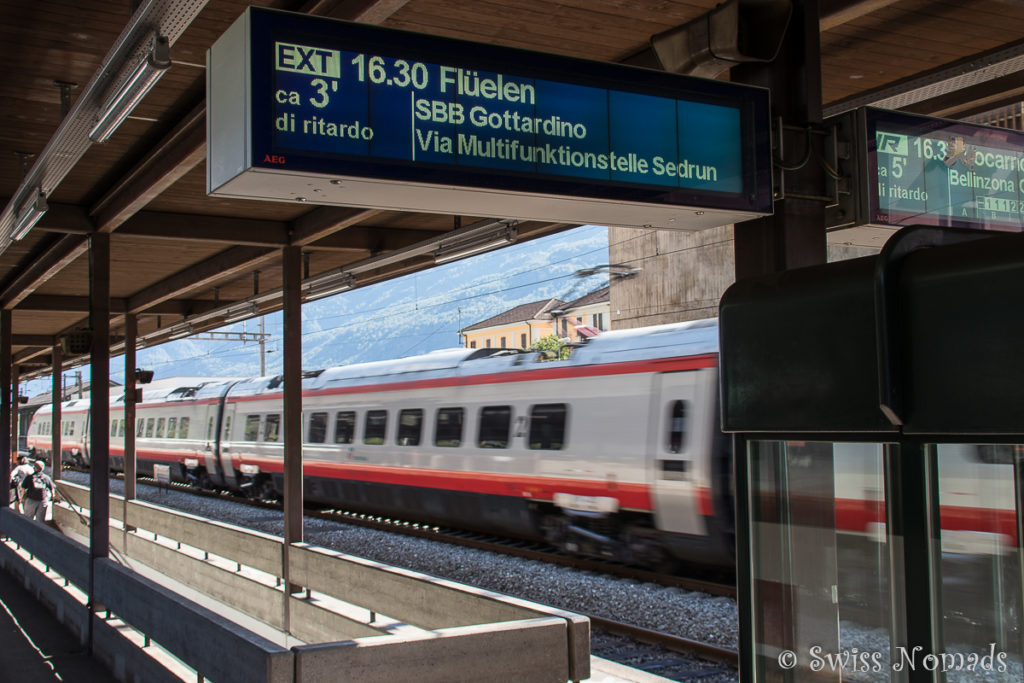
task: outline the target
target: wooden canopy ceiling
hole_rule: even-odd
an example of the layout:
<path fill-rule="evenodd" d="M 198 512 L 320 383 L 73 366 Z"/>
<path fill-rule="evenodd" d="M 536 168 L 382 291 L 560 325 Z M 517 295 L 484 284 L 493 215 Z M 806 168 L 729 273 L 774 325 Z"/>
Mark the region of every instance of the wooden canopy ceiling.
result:
<path fill-rule="evenodd" d="M 433 263 L 419 246 L 456 228 L 494 217 L 417 214 L 211 198 L 205 194 L 205 52 L 250 3 L 409 30 L 611 62 L 633 61 L 648 50 L 651 36 L 686 23 L 716 6 L 714 0 L 292 0 L 248 3 L 243 0 L 148 0 L 132 15 L 132 3 L 91 0 L 0 0 L 4 73 L 0 78 L 0 205 L 12 204 L 62 129 L 62 123 L 132 21 L 144 13 L 179 12 L 180 29 L 170 48 L 173 66 L 107 143 L 86 145 L 76 154 L 49 154 L 67 161 L 59 182 L 49 193 L 49 212 L 23 240 L 10 243 L 0 254 L 0 303 L 12 311 L 15 357 L 23 377 L 44 372 L 56 337 L 88 326 L 89 234 L 111 233 L 111 296 L 115 338 L 124 314 L 137 314 L 140 334 L 158 343 L 180 321 L 195 321 L 195 331 L 220 325 L 224 319 L 203 314 L 281 287 L 281 246 L 300 245 L 308 277 L 360 262 L 358 286 L 428 267 Z M 825 112 L 872 103 L 955 119 L 1024 99 L 1024 68 L 1015 64 L 1024 34 L 1024 3 L 1020 0 L 821 0 L 821 63 Z M 520 239 L 529 239 L 572 226 L 531 222 L 519 227 Z M 278 298 L 258 298 L 252 313 L 278 309 Z"/>

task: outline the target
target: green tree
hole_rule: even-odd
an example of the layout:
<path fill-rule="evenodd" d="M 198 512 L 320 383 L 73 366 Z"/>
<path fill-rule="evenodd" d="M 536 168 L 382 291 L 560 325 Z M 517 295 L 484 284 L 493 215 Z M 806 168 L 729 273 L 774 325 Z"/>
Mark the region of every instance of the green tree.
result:
<path fill-rule="evenodd" d="M 534 341 L 529 350 L 541 353 L 541 360 L 549 360 L 568 359 L 571 353 L 572 348 L 562 343 L 557 335 L 552 334 L 546 337 Z"/>

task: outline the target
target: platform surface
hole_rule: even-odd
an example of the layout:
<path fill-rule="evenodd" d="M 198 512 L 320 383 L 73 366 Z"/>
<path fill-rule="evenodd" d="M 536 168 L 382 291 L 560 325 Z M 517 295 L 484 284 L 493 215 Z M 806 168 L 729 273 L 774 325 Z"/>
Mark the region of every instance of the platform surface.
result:
<path fill-rule="evenodd" d="M 0 680 L 21 683 L 53 682 L 62 680 L 68 683 L 109 683 L 114 680 L 113 674 L 97 660 L 92 658 L 85 647 L 79 644 L 70 631 L 56 619 L 55 615 L 22 586 L 14 576 L 0 568 L 0 665 Z"/>

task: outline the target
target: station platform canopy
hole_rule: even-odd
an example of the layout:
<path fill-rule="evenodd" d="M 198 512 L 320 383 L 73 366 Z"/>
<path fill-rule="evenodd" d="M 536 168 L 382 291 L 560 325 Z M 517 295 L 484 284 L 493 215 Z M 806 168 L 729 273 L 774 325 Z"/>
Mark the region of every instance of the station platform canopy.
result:
<path fill-rule="evenodd" d="M 0 205 L 0 304 L 12 313 L 13 361 L 23 379 L 50 373 L 53 347 L 65 340 L 65 363 L 85 362 L 88 350 L 75 343 L 89 324 L 89 242 L 94 234 L 110 235 L 111 352 L 122 350 L 124 316 L 136 316 L 140 343 L 151 345 L 282 308 L 282 248 L 299 246 L 303 254 L 303 298 L 310 299 L 432 267 L 453 246 L 477 247 L 488 241 L 527 240 L 575 227 L 572 221 L 471 213 L 325 205 L 314 196 L 255 200 L 208 195 L 207 140 L 207 51 L 251 5 L 577 59 L 663 69 L 651 38 L 669 35 L 715 8 L 717 1 L 644 2 L 520 0 L 516 3 L 443 0 L 159 1 L 112 3 L 84 0 L 36 3 L 3 0 L 4 109 L 0 116 Z M 1019 102 L 1023 94 L 1024 5 L 990 0 L 927 2 L 920 0 L 822 0 L 819 18 L 823 110 L 826 116 L 868 105 L 948 118 L 964 118 Z M 129 103 L 127 118 L 118 123 L 103 120 L 107 109 L 119 98 Z M 133 76 L 147 77 L 161 76 L 141 98 Z"/>

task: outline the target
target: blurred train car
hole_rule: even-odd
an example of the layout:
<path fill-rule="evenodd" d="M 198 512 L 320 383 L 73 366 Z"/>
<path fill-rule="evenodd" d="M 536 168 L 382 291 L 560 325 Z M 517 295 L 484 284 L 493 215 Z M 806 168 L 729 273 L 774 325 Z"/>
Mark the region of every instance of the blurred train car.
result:
<path fill-rule="evenodd" d="M 661 567 L 678 561 L 729 567 L 734 547 L 731 441 L 718 430 L 717 322 L 699 321 L 603 333 L 564 360 L 543 362 L 537 354 L 503 349 L 453 349 L 409 358 L 308 372 L 303 380 L 303 477 L 306 502 L 350 510 L 532 539 L 545 539 L 571 552 Z M 111 402 L 109 431 L 112 467 L 121 470 L 125 429 L 135 428 L 138 472 L 263 497 L 278 496 L 283 488 L 282 393 L 280 376 L 200 381 L 158 392 L 147 390 L 133 426 L 125 425 L 122 397 Z M 946 475 L 940 497 L 945 546 L 954 554 L 996 556 L 1014 551 L 1017 543 L 1013 501 L 1012 455 L 1004 447 L 942 446 Z M 821 493 L 839 529 L 852 538 L 877 543 L 884 535 L 884 500 L 877 476 L 882 456 L 879 445 L 859 444 L 837 449 L 834 459 L 840 489 Z M 88 466 L 88 400 L 64 404 L 61 429 L 63 460 Z M 50 407 L 44 406 L 33 416 L 28 447 L 44 454 L 50 449 Z"/>

